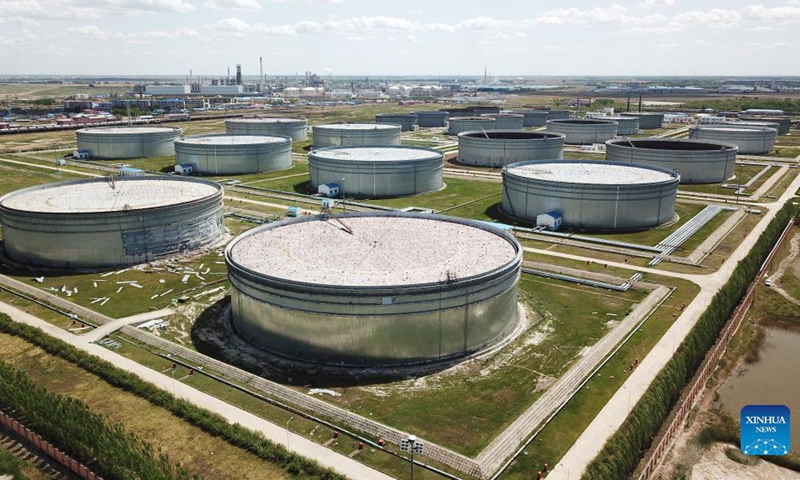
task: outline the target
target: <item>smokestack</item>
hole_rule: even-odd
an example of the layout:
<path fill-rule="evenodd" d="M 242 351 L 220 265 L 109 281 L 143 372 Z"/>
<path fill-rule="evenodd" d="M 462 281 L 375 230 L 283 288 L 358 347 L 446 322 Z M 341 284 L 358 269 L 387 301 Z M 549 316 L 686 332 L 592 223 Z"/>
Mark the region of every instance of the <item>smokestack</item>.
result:
<path fill-rule="evenodd" d="M 642 96 L 640 93 L 639 98 L 639 110 L 638 110 L 641 114 L 642 108 Z"/>
<path fill-rule="evenodd" d="M 259 85 L 259 91 L 263 93 L 263 89 L 262 82 L 264 80 L 263 67 L 263 58 L 259 57 L 260 68 Z"/>
<path fill-rule="evenodd" d="M 236 64 L 236 85 L 242 85 L 242 77 L 241 64 Z"/>
<path fill-rule="evenodd" d="M 231 68 L 227 67 L 227 71 L 226 84 L 230 84 L 230 69 Z"/>
<path fill-rule="evenodd" d="M 488 67 L 485 67 L 484 78 L 484 84 L 487 84 L 488 80 Z"/>

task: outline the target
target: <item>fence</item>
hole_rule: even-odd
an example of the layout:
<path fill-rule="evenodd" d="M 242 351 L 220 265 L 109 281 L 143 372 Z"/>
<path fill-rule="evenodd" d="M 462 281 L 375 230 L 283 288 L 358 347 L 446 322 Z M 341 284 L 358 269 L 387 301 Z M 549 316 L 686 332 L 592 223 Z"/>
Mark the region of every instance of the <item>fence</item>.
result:
<path fill-rule="evenodd" d="M 87 480 L 104 480 L 94 473 L 87 467 L 58 449 L 35 433 L 31 431 L 15 419 L 0 410 L 0 425 L 4 426 L 36 447 L 39 451 L 44 453 L 82 479 Z"/>

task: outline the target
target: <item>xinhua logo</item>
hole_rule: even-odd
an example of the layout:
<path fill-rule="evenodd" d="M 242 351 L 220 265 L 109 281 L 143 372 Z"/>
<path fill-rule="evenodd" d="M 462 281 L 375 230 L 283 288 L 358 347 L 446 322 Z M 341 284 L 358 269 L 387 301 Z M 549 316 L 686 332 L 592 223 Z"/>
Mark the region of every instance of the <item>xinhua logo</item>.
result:
<path fill-rule="evenodd" d="M 741 411 L 741 433 L 740 450 L 747 455 L 785 455 L 789 453 L 790 447 L 790 408 L 780 405 L 747 405 Z"/>

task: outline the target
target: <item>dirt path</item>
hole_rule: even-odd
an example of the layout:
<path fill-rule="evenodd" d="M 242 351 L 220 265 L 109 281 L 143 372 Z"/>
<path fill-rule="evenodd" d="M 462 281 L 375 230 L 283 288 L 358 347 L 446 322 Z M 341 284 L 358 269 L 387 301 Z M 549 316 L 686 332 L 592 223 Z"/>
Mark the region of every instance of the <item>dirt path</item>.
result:
<path fill-rule="evenodd" d="M 772 276 L 773 282 L 773 289 L 791 303 L 800 307 L 800 300 L 794 297 L 784 290 L 780 283 L 787 269 L 800 252 L 800 235 L 795 235 L 790 241 L 790 253 L 780 264 Z"/>
<path fill-rule="evenodd" d="M 724 452 L 725 448 L 736 448 L 721 444 L 713 444 L 692 467 L 690 479 L 697 480 L 800 480 L 800 473 L 790 471 L 779 467 L 760 459 L 753 465 L 744 465 L 728 458 Z"/>

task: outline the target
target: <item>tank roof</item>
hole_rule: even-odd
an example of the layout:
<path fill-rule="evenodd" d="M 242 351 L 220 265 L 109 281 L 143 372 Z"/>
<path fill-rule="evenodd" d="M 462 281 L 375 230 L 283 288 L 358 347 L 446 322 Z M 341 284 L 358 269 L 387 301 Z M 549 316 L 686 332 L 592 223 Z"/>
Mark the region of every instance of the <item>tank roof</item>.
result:
<path fill-rule="evenodd" d="M 213 145 L 244 145 L 263 144 L 284 143 L 292 141 L 289 137 L 281 136 L 255 135 L 199 135 L 201 136 L 187 137 L 178 141 L 178 143 L 204 145 L 202 144 Z"/>
<path fill-rule="evenodd" d="M 388 124 L 368 123 L 346 123 L 344 124 L 331 124 L 315 125 L 314 128 L 338 129 L 347 130 L 382 130 L 399 129 L 401 126 Z"/>
<path fill-rule="evenodd" d="M 318 158 L 358 161 L 397 161 L 416 160 L 435 159 L 440 158 L 444 155 L 441 151 L 430 149 L 412 147 L 392 146 L 366 146 L 364 147 L 332 147 L 313 150 L 311 153 Z"/>
<path fill-rule="evenodd" d="M 104 127 L 89 127 L 78 130 L 79 133 L 104 134 L 112 135 L 119 134 L 139 134 L 162 133 L 179 133 L 182 129 L 175 127 L 163 127 L 149 126 L 143 127 L 133 126 L 111 127 L 106 126 Z"/>
<path fill-rule="evenodd" d="M 109 179 L 97 179 L 65 182 L 34 187 L 13 192 L 0 199 L 2 206 L 9 209 L 42 213 L 94 213 L 136 210 L 182 204 L 214 195 L 221 189 L 220 185 L 211 182 L 161 177 L 157 178 L 139 177 L 137 178 L 115 178 L 113 188 Z"/>
<path fill-rule="evenodd" d="M 522 177 L 548 181 L 574 184 L 597 185 L 628 185 L 658 183 L 670 180 L 675 177 L 665 170 L 641 166 L 636 166 L 598 161 L 575 162 L 571 161 L 556 161 L 550 162 L 544 161 L 542 162 L 524 162 L 510 165 L 506 167 L 508 173 Z"/>
<path fill-rule="evenodd" d="M 374 287 L 406 286 L 445 283 L 449 274 L 460 280 L 484 274 L 505 265 L 514 260 L 518 252 L 515 245 L 498 232 L 491 231 L 491 227 L 480 228 L 461 221 L 396 215 L 344 216 L 335 219 L 313 218 L 262 227 L 240 238 L 229 247 L 228 257 L 240 266 L 260 274 L 289 281 L 333 286 Z M 344 230 L 342 223 L 351 230 L 352 234 Z"/>

